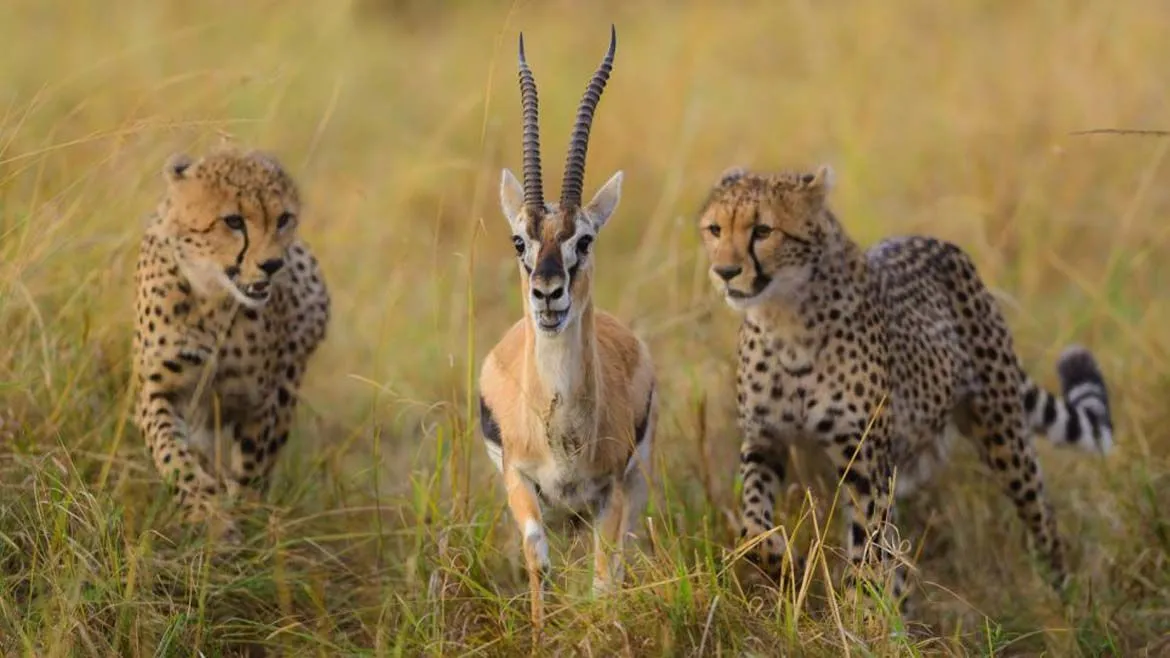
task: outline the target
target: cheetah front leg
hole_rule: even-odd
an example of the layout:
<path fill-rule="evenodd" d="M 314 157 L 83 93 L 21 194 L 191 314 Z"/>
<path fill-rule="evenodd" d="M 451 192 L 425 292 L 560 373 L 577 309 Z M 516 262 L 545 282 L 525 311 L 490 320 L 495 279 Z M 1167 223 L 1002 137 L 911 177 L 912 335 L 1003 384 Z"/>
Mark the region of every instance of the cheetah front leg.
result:
<path fill-rule="evenodd" d="M 890 586 L 886 592 L 898 605 L 900 611 L 905 612 L 905 575 L 903 566 L 893 564 L 896 535 L 893 524 L 891 466 L 886 451 L 888 446 L 881 427 L 871 427 L 867 433 L 838 435 L 833 438 L 833 445 L 827 447 L 842 486 L 841 507 L 846 514 L 846 553 L 849 563 L 842 582 L 847 598 L 855 601 L 862 582 L 880 591 L 892 566 L 893 571 Z"/>
<path fill-rule="evenodd" d="M 295 414 L 304 366 L 291 361 L 278 364 L 277 384 L 264 407 L 263 413 L 256 416 L 240 435 L 236 445 L 237 459 L 233 459 L 233 464 L 239 463 L 240 467 L 234 474 L 238 483 L 243 486 L 249 486 L 261 497 L 265 496 L 271 481 L 271 472 L 275 465 L 279 452 L 287 445 Z"/>
<path fill-rule="evenodd" d="M 780 494 L 787 467 L 787 449 L 769 429 L 752 425 L 744 427 L 745 435 L 740 452 L 740 471 L 742 482 L 741 504 L 742 508 L 740 538 L 741 543 L 756 542 L 744 556 L 770 580 L 777 580 L 783 572 L 784 559 L 789 556 L 789 548 L 785 539 L 778 531 L 774 531 L 774 515 L 776 501 Z M 766 534 L 762 539 L 756 539 Z"/>
<path fill-rule="evenodd" d="M 165 374 L 161 368 L 155 371 L 146 373 L 145 384 L 140 395 L 137 421 L 145 436 L 148 451 L 157 470 L 164 480 L 169 480 L 174 489 L 185 523 L 209 523 L 214 536 L 230 539 L 234 534 L 234 525 L 223 514 L 215 498 L 224 491 L 223 482 L 209 474 L 186 441 L 187 424 L 174 403 L 177 395 L 175 390 L 166 386 L 170 369 Z"/>
<path fill-rule="evenodd" d="M 237 494 L 241 489 L 250 492 L 256 498 L 261 499 L 266 495 L 279 451 L 287 443 L 295 409 L 295 403 L 291 395 L 285 394 L 285 389 L 281 388 L 276 396 L 238 427 L 232 447 L 230 466 L 231 485 Z"/>

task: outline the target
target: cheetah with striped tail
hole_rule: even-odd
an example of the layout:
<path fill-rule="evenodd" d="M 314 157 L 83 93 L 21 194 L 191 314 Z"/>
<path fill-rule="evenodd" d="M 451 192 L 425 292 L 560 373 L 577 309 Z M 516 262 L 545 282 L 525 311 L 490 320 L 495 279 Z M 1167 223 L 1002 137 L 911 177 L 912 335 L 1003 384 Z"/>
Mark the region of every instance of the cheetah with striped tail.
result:
<path fill-rule="evenodd" d="M 172 157 L 165 167 L 166 192 L 141 241 L 136 273 L 136 318 L 133 348 L 138 398 L 134 417 L 158 472 L 177 488 L 176 496 L 187 522 L 208 522 L 213 535 L 232 541 L 239 538 L 235 524 L 220 506 L 221 493 L 233 498 L 245 487 L 262 494 L 278 454 L 287 442 L 301 382 L 309 359 L 324 338 L 330 314 L 330 297 L 316 260 L 297 235 L 301 202 L 295 181 L 271 155 L 223 149 L 196 160 L 184 155 Z M 226 449 L 220 450 L 219 437 L 226 437 Z M 219 454 L 227 464 L 215 469 Z"/>
<path fill-rule="evenodd" d="M 1044 433 L 1053 443 L 1106 454 L 1112 445 L 1112 424 L 1106 385 L 1092 354 L 1081 348 L 1069 348 L 1057 363 L 1063 395 L 1046 393 L 1023 371 L 1004 318 L 969 257 L 956 245 L 924 236 L 892 238 L 864 251 L 850 238 L 826 202 L 832 183 L 832 170 L 825 165 L 813 173 L 761 174 L 730 168 L 715 185 L 700 212 L 699 225 L 713 285 L 743 317 L 738 343 L 737 392 L 738 420 L 741 431 L 742 539 L 753 539 L 773 527 L 773 507 L 786 473 L 789 444 L 814 445 L 826 454 L 843 486 L 847 555 L 855 568 L 846 571 L 846 587 L 857 583 L 858 572 L 885 564 L 893 521 L 889 504 L 892 479 L 899 497 L 911 492 L 945 458 L 948 435 L 954 430 L 972 440 L 1005 494 L 1010 497 L 1059 589 L 1067 581 L 1063 547 L 1045 489 L 1031 434 Z M 778 533 L 771 533 L 748 552 L 748 559 L 773 579 L 780 574 L 788 548 Z M 889 593 L 901 600 L 907 592 L 903 571 L 895 568 Z"/>

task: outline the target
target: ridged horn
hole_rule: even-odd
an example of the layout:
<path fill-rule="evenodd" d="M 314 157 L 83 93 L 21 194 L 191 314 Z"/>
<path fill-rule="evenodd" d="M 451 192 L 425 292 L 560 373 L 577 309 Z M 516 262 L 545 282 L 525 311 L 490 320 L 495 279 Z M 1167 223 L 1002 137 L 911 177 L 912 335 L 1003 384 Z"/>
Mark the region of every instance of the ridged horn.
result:
<path fill-rule="evenodd" d="M 611 24 L 611 39 L 607 53 L 589 83 L 580 103 L 566 159 L 560 204 L 562 208 L 575 208 L 580 206 L 582 197 L 584 173 L 589 136 L 594 113 L 611 72 L 616 46 L 616 28 Z"/>
<path fill-rule="evenodd" d="M 523 176 L 524 204 L 530 213 L 542 213 L 545 207 L 544 203 L 540 151 L 537 88 L 533 74 L 526 61 L 523 36 L 521 32 L 519 39 L 519 81 L 521 93 L 523 120 L 522 142 L 523 148 Z"/>

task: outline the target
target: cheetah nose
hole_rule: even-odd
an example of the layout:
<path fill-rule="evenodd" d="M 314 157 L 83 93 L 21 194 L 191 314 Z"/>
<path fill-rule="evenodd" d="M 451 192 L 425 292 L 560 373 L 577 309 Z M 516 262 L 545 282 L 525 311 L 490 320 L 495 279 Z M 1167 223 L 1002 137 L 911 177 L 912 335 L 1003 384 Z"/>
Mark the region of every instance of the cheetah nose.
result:
<path fill-rule="evenodd" d="M 259 265 L 259 268 L 269 276 L 271 276 L 275 274 L 283 268 L 284 264 L 283 259 L 271 259 L 265 261 Z"/>
<path fill-rule="evenodd" d="M 729 281 L 739 275 L 743 270 L 743 268 L 739 266 L 717 266 L 713 268 L 716 274 L 725 281 Z"/>
<path fill-rule="evenodd" d="M 269 287 L 269 283 L 266 281 L 258 281 L 248 286 L 248 291 L 253 293 L 260 294 L 266 292 Z"/>

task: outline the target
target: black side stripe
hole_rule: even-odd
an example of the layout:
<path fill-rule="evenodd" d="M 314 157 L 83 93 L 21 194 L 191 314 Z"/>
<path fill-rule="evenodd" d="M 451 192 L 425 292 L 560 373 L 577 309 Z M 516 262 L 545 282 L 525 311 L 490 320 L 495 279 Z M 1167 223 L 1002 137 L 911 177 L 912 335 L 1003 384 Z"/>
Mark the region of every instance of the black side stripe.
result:
<path fill-rule="evenodd" d="M 641 419 L 635 426 L 635 446 L 640 445 L 645 439 L 647 434 L 650 416 L 651 406 L 652 405 L 656 389 L 652 385 L 647 401 L 646 407 L 643 415 Z"/>
<path fill-rule="evenodd" d="M 502 442 L 500 427 L 487 403 L 481 394 L 479 400 L 481 431 L 485 440 L 495 445 L 500 446 Z"/>

